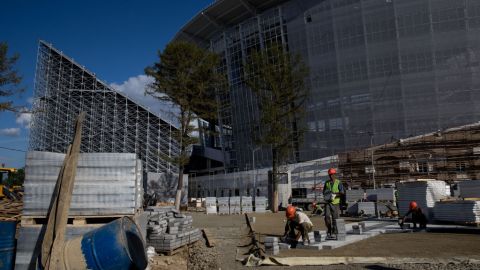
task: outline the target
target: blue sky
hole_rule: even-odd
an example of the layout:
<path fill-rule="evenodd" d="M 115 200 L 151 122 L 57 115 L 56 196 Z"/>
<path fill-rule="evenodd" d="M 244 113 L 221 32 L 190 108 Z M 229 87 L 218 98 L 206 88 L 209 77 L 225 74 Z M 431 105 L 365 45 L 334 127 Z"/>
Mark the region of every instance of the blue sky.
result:
<path fill-rule="evenodd" d="M 153 0 L 132 1 L 112 0 L 42 0 L 4 0 L 1 5 L 0 16 L 0 41 L 6 41 L 9 45 L 9 52 L 21 54 L 16 66 L 23 79 L 23 86 L 27 89 L 23 95 L 13 98 L 17 105 L 28 105 L 33 93 L 34 77 L 38 40 L 45 40 L 96 74 L 99 78 L 132 95 L 135 90 L 145 84 L 146 77 L 142 76 L 144 68 L 157 60 L 157 50 L 162 49 L 172 39 L 176 32 L 196 14 L 210 4 L 213 0 L 185 0 L 181 1 Z M 3 111 L 0 115 L 0 147 L 5 147 L 22 150 L 28 150 L 28 120 L 26 115 L 20 116 Z M 19 167 L 24 166 L 25 153 L 0 149 L 0 162 L 10 167 Z"/>

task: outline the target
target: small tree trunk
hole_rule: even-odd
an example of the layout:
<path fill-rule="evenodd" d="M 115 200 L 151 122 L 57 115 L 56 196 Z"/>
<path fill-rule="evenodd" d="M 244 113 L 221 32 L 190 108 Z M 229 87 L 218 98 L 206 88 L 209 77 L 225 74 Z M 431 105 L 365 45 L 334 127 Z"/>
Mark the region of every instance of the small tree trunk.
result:
<path fill-rule="evenodd" d="M 179 175 L 177 187 L 175 201 L 175 208 L 178 210 L 180 210 L 181 200 L 182 196 L 183 182 L 183 166 L 180 166 L 179 171 Z"/>
<path fill-rule="evenodd" d="M 272 208 L 272 212 L 277 213 L 278 211 L 278 192 L 277 173 L 277 153 L 276 149 L 272 149 L 272 177 L 273 193 L 273 197 L 272 202 L 273 206 Z"/>

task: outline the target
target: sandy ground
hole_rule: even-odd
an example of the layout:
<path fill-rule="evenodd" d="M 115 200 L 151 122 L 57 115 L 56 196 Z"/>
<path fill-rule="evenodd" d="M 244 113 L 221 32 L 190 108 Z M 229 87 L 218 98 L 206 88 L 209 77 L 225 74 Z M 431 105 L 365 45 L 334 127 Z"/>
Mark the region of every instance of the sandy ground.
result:
<path fill-rule="evenodd" d="M 445 259 L 452 258 L 468 258 L 480 260 L 480 233 L 441 233 L 423 232 L 419 233 L 387 234 L 378 236 L 333 250 L 314 251 L 310 250 L 290 250 L 281 252 L 279 257 L 299 256 L 304 257 L 327 256 L 359 256 L 366 257 L 379 256 L 384 257 Z M 187 247 L 185 251 L 174 256 L 161 256 L 156 267 L 151 269 L 247 269 L 238 261 L 245 258 L 248 250 L 246 246 L 250 243 L 244 215 L 221 216 L 190 212 L 186 214 L 193 216 L 194 226 L 198 228 L 208 228 L 216 243 L 216 248 L 205 248 L 204 243 L 198 242 L 195 246 Z M 404 265 L 342 265 L 323 267 L 294 267 L 297 269 L 408 269 L 480 269 L 480 264 L 463 263 L 459 264 L 438 265 L 434 264 L 424 265 L 420 264 Z M 254 229 L 260 238 L 269 235 L 279 236 L 283 234 L 285 218 L 283 213 L 252 214 L 256 219 Z M 326 229 L 322 217 L 312 217 L 315 229 Z M 268 267 L 262 266 L 261 269 L 283 269 L 288 267 Z M 346 218 L 347 222 L 354 221 Z"/>

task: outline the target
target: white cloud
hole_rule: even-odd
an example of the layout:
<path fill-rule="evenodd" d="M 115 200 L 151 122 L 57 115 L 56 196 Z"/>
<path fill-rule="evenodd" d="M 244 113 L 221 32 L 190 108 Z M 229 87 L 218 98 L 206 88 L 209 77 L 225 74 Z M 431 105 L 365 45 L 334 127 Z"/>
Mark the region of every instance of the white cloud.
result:
<path fill-rule="evenodd" d="M 30 128 L 32 117 L 32 113 L 28 112 L 21 112 L 16 115 L 16 123 L 25 128 Z"/>
<path fill-rule="evenodd" d="M 176 109 L 171 103 L 159 100 L 145 93 L 145 88 L 155 80 L 153 78 L 145 75 L 137 75 L 139 76 L 131 77 L 122 83 L 113 83 L 109 85 L 116 90 L 125 94 L 136 102 L 148 108 L 152 112 L 157 114 L 166 120 L 172 123 L 177 123 L 175 116 Z"/>
<path fill-rule="evenodd" d="M 0 129 L 0 135 L 5 136 L 16 137 L 20 136 L 20 128 L 3 128 L 5 129 Z"/>

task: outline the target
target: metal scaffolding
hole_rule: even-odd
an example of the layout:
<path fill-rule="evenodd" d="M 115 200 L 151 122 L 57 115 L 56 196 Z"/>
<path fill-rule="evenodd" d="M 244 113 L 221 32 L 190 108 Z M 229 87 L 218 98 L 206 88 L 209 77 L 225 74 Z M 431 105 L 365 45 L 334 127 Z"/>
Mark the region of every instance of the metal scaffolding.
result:
<path fill-rule="evenodd" d="M 116 91 L 96 77 L 96 75 L 74 61 L 44 41 L 40 41 L 38 50 L 33 108 L 33 115 L 29 150 L 34 151 L 47 151 L 65 153 L 69 144 L 73 140 L 75 117 L 82 111 L 87 112 L 82 137 L 81 152 L 135 153 L 144 164 L 143 168 L 147 172 L 178 172 L 178 168 L 167 160 L 179 154 L 179 145 L 172 137 L 172 132 L 176 129 L 175 126 L 123 94 Z"/>

